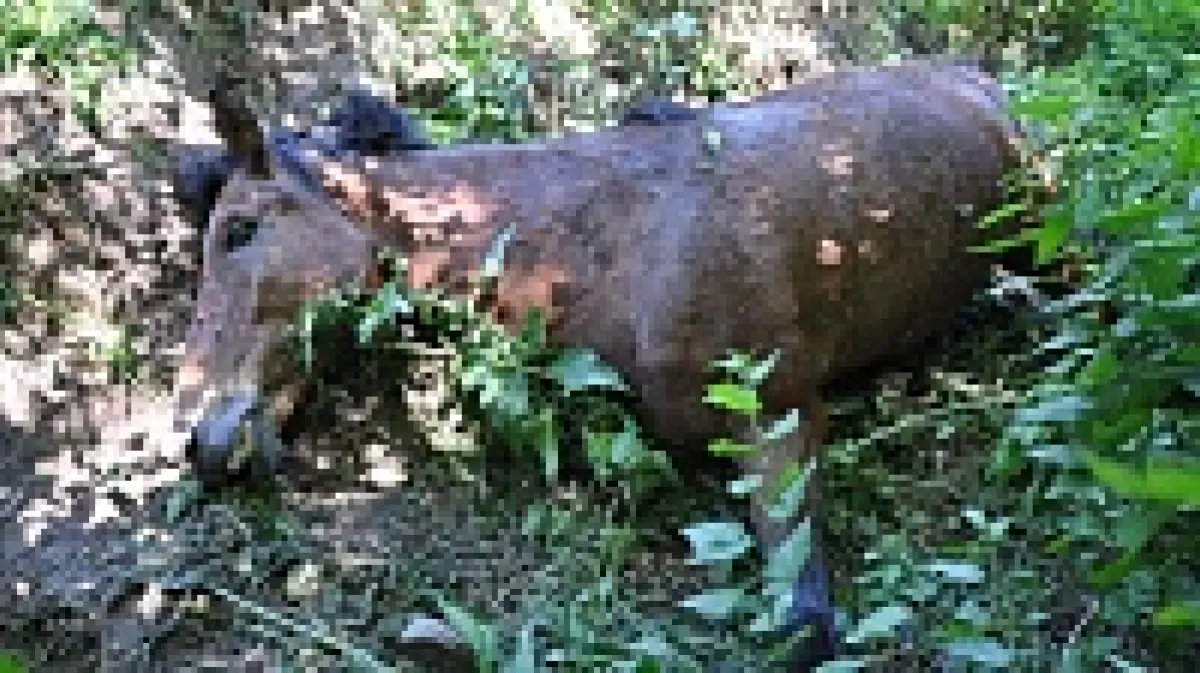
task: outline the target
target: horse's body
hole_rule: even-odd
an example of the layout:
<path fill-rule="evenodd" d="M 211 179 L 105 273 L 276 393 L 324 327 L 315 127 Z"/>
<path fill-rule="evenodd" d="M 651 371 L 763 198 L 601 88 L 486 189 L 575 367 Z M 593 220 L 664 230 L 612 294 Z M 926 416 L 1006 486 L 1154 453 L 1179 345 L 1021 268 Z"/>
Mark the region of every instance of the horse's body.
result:
<path fill-rule="evenodd" d="M 236 173 L 222 191 L 206 234 L 203 284 L 179 379 L 181 411 L 189 418 L 226 418 L 230 400 L 255 394 L 271 347 L 302 301 L 321 289 L 364 277 L 379 246 L 406 254 L 413 284 L 463 289 L 500 231 L 513 226 L 493 315 L 503 326 L 516 327 L 530 307 L 543 310 L 553 343 L 591 347 L 626 376 L 640 399 L 640 414 L 654 437 L 689 444 L 737 429 L 701 402 L 710 362 L 734 348 L 760 353 L 780 347 L 783 354 L 761 392 L 767 415 L 798 408 L 809 412 L 810 431 L 745 462 L 744 469 L 773 481 L 788 464 L 810 457 L 822 433 L 818 389 L 840 375 L 911 347 L 945 324 L 987 278 L 988 262 L 965 250 L 982 239 L 973 222 L 1006 198 L 1001 178 L 1019 163 L 1013 128 L 1005 118 L 997 83 L 969 67 L 917 63 L 834 73 L 750 103 L 720 105 L 620 128 L 519 145 L 467 145 L 381 157 L 305 154 L 301 140 L 277 146 L 270 181 Z M 832 623 L 828 581 L 818 554 L 796 586 L 797 622 L 814 624 L 822 637 L 800 656 L 800 669 L 830 655 Z M 767 522 L 760 497 L 756 524 L 762 544 L 776 545 L 794 522 Z M 225 442 L 223 424 L 200 421 L 202 442 Z M 244 393 L 215 402 L 203 398 L 237 382 Z"/>

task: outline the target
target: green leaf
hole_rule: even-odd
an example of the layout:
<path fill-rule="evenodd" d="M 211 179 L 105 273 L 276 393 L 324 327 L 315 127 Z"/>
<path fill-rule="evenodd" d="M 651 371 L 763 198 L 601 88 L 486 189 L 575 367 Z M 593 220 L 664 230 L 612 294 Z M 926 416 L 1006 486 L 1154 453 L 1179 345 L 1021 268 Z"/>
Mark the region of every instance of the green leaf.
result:
<path fill-rule="evenodd" d="M 986 639 L 963 639 L 946 644 L 945 650 L 948 657 L 959 660 L 965 659 L 974 662 L 990 666 L 1008 668 L 1012 663 L 1014 656 L 1012 651 L 997 641 Z"/>
<path fill-rule="evenodd" d="M 1151 201 L 1126 204 L 1114 211 L 1102 214 L 1095 221 L 1096 226 L 1113 233 L 1124 233 L 1133 225 L 1157 220 L 1178 206 L 1165 197 L 1161 197 Z"/>
<path fill-rule="evenodd" d="M 585 428 L 584 435 L 585 452 L 590 466 L 600 480 L 607 480 L 611 475 L 612 471 L 610 467 L 612 463 L 613 444 L 616 437 L 616 433 L 602 432 L 596 432 Z"/>
<path fill-rule="evenodd" d="M 738 385 L 725 383 L 718 383 L 707 386 L 707 394 L 703 401 L 709 404 L 722 408 L 726 410 L 744 415 L 752 415 L 758 412 L 761 407 L 756 391 Z"/>
<path fill-rule="evenodd" d="M 357 335 L 359 344 L 364 345 L 370 343 L 375 332 L 379 327 L 391 321 L 396 314 L 407 315 L 411 313 L 412 307 L 406 298 L 401 295 L 394 284 L 389 283 L 380 289 L 366 311 L 358 326 Z"/>
<path fill-rule="evenodd" d="M 818 667 L 814 673 L 838 673 L 846 671 L 858 671 L 867 668 L 867 663 L 860 659 L 841 659 L 829 662 Z"/>
<path fill-rule="evenodd" d="M 1153 507 L 1141 508 L 1137 511 L 1129 511 L 1117 521 L 1115 535 L 1111 540 L 1116 546 L 1125 549 L 1143 548 L 1153 539 L 1157 536 L 1163 525 L 1176 516 L 1176 510 L 1168 504 Z"/>
<path fill-rule="evenodd" d="M 497 413 L 504 423 L 520 421 L 530 415 L 532 403 L 528 380 L 518 372 L 506 371 L 494 371 L 484 379 L 486 395 L 484 399 L 493 412 Z"/>
<path fill-rule="evenodd" d="M 1038 405 L 1021 409 L 1015 414 L 1014 422 L 1018 424 L 1034 424 L 1071 422 L 1080 420 L 1082 413 L 1092 408 L 1092 403 L 1087 397 L 1064 395 L 1056 398 L 1045 399 Z"/>
<path fill-rule="evenodd" d="M 727 438 L 722 438 L 711 441 L 708 447 L 710 454 L 718 456 L 737 458 L 751 455 L 758 450 L 755 445 L 736 442 Z"/>
<path fill-rule="evenodd" d="M 1147 465 L 1143 468 L 1133 468 L 1089 452 L 1084 457 L 1096 479 L 1113 490 L 1124 495 L 1150 500 L 1193 506 L 1200 504 L 1200 469 L 1176 464 L 1165 464 L 1165 460 Z"/>
<path fill-rule="evenodd" d="M 763 484 L 763 477 L 760 475 L 748 475 L 748 476 L 729 482 L 726 491 L 732 495 L 739 496 L 746 496 L 758 490 Z"/>
<path fill-rule="evenodd" d="M 775 549 L 767 550 L 767 562 L 763 570 L 763 576 L 770 581 L 779 582 L 790 582 L 807 566 L 812 553 L 811 520 L 806 520 L 793 530 L 789 536 Z"/>
<path fill-rule="evenodd" d="M 1020 214 L 1029 208 L 1026 204 L 1019 202 L 1011 202 L 992 210 L 978 220 L 975 226 L 981 229 L 986 229 L 994 227 L 1000 223 L 1006 221 L 1015 216 Z M 1015 242 L 1004 247 L 1010 247 L 1020 244 L 1015 239 L 1011 239 Z M 991 246 L 997 243 L 992 241 Z"/>
<path fill-rule="evenodd" d="M 559 445 L 555 415 L 553 407 L 547 406 L 541 410 L 537 421 L 539 452 L 542 458 L 544 475 L 551 483 L 557 478 L 560 467 Z"/>
<path fill-rule="evenodd" d="M 1139 546 L 1124 551 L 1117 560 L 1097 567 L 1089 573 L 1089 582 L 1098 589 L 1111 589 L 1130 575 L 1131 572 L 1137 568 L 1142 557 L 1142 550 Z"/>
<path fill-rule="evenodd" d="M 1072 112 L 1080 103 L 1072 97 L 1046 94 L 1040 94 L 1035 97 L 1015 99 L 1010 104 L 1010 109 L 1015 116 L 1023 116 L 1048 121 L 1054 121 Z"/>
<path fill-rule="evenodd" d="M 794 602 L 793 591 L 795 576 L 783 581 L 763 581 L 760 595 L 765 604 L 760 603 L 758 611 L 748 627 L 751 633 L 760 634 L 777 633 L 788 624 Z M 784 648 L 785 643 L 780 643 L 780 648 L 772 648 L 770 659 L 775 660 L 778 654 L 785 655 Z M 804 637 L 809 629 L 802 631 L 787 640 L 795 642 Z"/>
<path fill-rule="evenodd" d="M 984 244 L 972 246 L 968 246 L 967 250 L 972 253 L 985 254 L 994 254 L 1025 245 L 1027 242 L 1021 237 L 1006 237 L 996 239 Z"/>
<path fill-rule="evenodd" d="M 546 327 L 543 313 L 539 310 L 531 309 L 526 312 L 525 321 L 517 340 L 532 352 L 540 352 L 546 349 Z"/>
<path fill-rule="evenodd" d="M 893 636 L 897 628 L 911 620 L 912 614 L 909 608 L 896 605 L 891 605 L 883 607 L 860 621 L 846 638 L 846 642 L 853 644 L 861 644 L 873 638 Z"/>
<path fill-rule="evenodd" d="M 493 241 L 486 254 L 479 272 L 479 276 L 482 281 L 488 282 L 498 277 L 501 273 L 504 261 L 504 255 L 508 244 L 514 235 L 516 230 L 511 224 L 503 230 Z"/>
<path fill-rule="evenodd" d="M 537 660 L 538 644 L 534 636 L 534 626 L 530 624 L 524 624 L 518 636 L 518 645 L 517 650 L 511 658 L 506 661 L 502 669 L 506 673 L 526 673 L 538 670 Z"/>
<path fill-rule="evenodd" d="M 641 466 L 647 457 L 648 452 L 635 422 L 631 418 L 625 417 L 621 432 L 617 433 L 611 446 L 611 461 L 616 466 L 629 469 L 633 469 Z"/>
<path fill-rule="evenodd" d="M 1083 651 L 1077 646 L 1068 646 L 1061 651 L 1059 657 L 1059 663 L 1055 673 L 1081 673 L 1084 671 L 1083 664 Z"/>
<path fill-rule="evenodd" d="M 1079 461 L 1076 454 L 1069 446 L 1053 444 L 1032 444 L 1025 449 L 1025 454 L 1029 459 L 1064 468 L 1071 468 L 1079 466 Z"/>
<path fill-rule="evenodd" d="M 764 441 L 769 442 L 779 441 L 778 440 L 795 432 L 799 426 L 801 414 L 799 409 L 792 409 L 784 416 L 774 421 L 766 431 L 763 436 Z"/>
<path fill-rule="evenodd" d="M 788 465 L 777 484 L 766 484 L 766 488 L 779 491 L 770 501 L 768 509 L 768 516 L 774 520 L 788 521 L 796 519 L 803 506 L 808 483 L 816 469 L 816 461 L 812 458 L 802 471 L 796 463 Z"/>
<path fill-rule="evenodd" d="M 622 429 L 617 433 L 597 432 L 585 429 L 585 449 L 590 465 L 601 479 L 607 479 L 614 473 L 613 468 L 625 471 L 653 468 L 669 469 L 669 462 L 665 462 L 665 455 L 660 452 L 649 450 L 641 438 L 637 424 L 632 418 L 624 417 Z"/>
<path fill-rule="evenodd" d="M 745 555 L 752 545 L 752 540 L 740 522 L 704 522 L 681 531 L 692 547 L 692 554 L 688 562 L 701 565 L 708 565 L 733 561 Z"/>
<path fill-rule="evenodd" d="M 606 364 L 593 351 L 582 349 L 569 350 L 557 358 L 550 368 L 548 374 L 550 378 L 560 385 L 567 396 L 588 389 L 600 389 L 625 391 L 627 388 L 618 373 Z"/>
<path fill-rule="evenodd" d="M 1021 236 L 1035 244 L 1036 255 L 1034 260 L 1038 264 L 1045 264 L 1055 259 L 1060 251 L 1070 238 L 1071 232 L 1071 221 L 1068 213 L 1051 210 L 1043 216 L 1042 226 L 1028 230 L 1027 234 Z"/>
<path fill-rule="evenodd" d="M 177 489 L 170 492 L 163 505 L 163 514 L 166 521 L 172 525 L 178 525 L 182 523 L 182 518 L 191 508 L 195 504 L 200 501 L 203 489 L 199 481 L 193 480 L 182 480 Z M 4 671 L 0 667 L 0 672 Z"/>
<path fill-rule="evenodd" d="M 982 568 L 976 564 L 964 563 L 941 562 L 926 565 L 923 569 L 927 572 L 934 573 L 951 581 L 963 584 L 978 584 L 984 581 L 985 574 Z"/>
<path fill-rule="evenodd" d="M 714 620 L 721 620 L 728 619 L 742 604 L 745 598 L 744 592 L 736 588 L 719 588 L 695 595 L 678 603 L 681 607 L 692 610 L 706 618 Z"/>
<path fill-rule="evenodd" d="M 1157 612 L 1153 618 L 1156 625 L 1167 627 L 1195 627 L 1200 626 L 1200 601 L 1185 601 L 1168 605 Z"/>
<path fill-rule="evenodd" d="M 501 654 L 496 631 L 493 627 L 477 619 L 468 610 L 436 596 L 436 600 L 441 613 L 450 629 L 461 637 L 477 658 L 480 671 L 493 671 L 501 660 Z"/>
<path fill-rule="evenodd" d="M 661 673 L 662 667 L 657 658 L 650 656 L 645 656 L 640 658 L 639 659 L 633 673 Z"/>
<path fill-rule="evenodd" d="M 779 349 L 774 349 L 767 357 L 753 365 L 744 375 L 742 383 L 748 388 L 757 388 L 769 375 L 777 364 L 782 351 Z"/>
<path fill-rule="evenodd" d="M 679 661 L 681 654 L 679 650 L 660 633 L 649 633 L 635 642 L 625 647 L 626 651 L 637 654 L 637 665 L 633 670 L 640 673 L 654 673 L 661 670 L 660 661 Z"/>
<path fill-rule="evenodd" d="M 1151 669 L 1139 665 L 1112 652 L 1108 652 L 1105 656 L 1114 670 L 1124 673 L 1150 673 Z"/>
<path fill-rule="evenodd" d="M 6 651 L 0 650 L 0 673 L 25 673 L 29 670 L 24 663 L 16 654 Z"/>
<path fill-rule="evenodd" d="M 712 363 L 714 368 L 725 372 L 732 375 L 738 376 L 752 366 L 752 359 L 745 353 L 737 351 L 729 351 L 724 358 L 717 360 Z"/>

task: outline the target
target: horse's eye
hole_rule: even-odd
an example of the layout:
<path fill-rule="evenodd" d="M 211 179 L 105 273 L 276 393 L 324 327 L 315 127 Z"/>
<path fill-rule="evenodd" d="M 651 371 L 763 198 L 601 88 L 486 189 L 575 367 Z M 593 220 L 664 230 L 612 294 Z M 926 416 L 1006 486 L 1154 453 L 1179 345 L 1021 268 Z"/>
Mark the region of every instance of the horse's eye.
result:
<path fill-rule="evenodd" d="M 224 251 L 228 253 L 233 252 L 249 244 L 259 229 L 259 223 L 257 219 L 243 216 L 236 216 L 226 220 L 225 225 L 223 247 Z"/>

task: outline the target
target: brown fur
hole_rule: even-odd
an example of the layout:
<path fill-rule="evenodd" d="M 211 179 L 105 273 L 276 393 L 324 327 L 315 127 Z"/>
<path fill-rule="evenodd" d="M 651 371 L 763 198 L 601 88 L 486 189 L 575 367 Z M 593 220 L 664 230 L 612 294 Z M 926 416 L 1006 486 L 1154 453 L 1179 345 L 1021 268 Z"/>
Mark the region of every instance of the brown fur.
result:
<path fill-rule="evenodd" d="M 709 362 L 733 348 L 762 353 L 779 346 L 783 356 L 762 391 L 767 414 L 798 407 L 814 412 L 811 435 L 820 436 L 819 387 L 839 375 L 910 347 L 941 327 L 987 278 L 988 261 L 964 250 L 981 240 L 973 222 L 1004 199 L 1002 177 L 1019 163 L 1013 128 L 1004 115 L 997 85 L 983 74 L 960 66 L 919 63 L 832 73 L 751 103 L 713 106 L 690 122 L 579 133 L 531 144 L 462 146 L 388 158 L 323 162 L 317 169 L 332 199 L 310 193 L 287 174 L 265 181 L 236 176 L 223 191 L 205 242 L 205 275 L 180 377 L 183 412 L 193 415 L 206 407 L 197 396 L 240 379 L 255 386 L 264 353 L 303 300 L 318 288 L 363 277 L 377 245 L 407 253 L 414 283 L 461 289 L 502 227 L 516 226 L 499 284 L 498 321 L 513 327 L 532 306 L 547 313 L 554 343 L 591 347 L 629 378 L 639 395 L 648 429 L 657 437 L 690 444 L 731 429 L 701 402 Z M 262 227 L 254 242 L 228 256 L 219 247 L 227 221 L 236 214 L 257 217 Z M 746 469 L 772 477 L 813 447 L 798 439 L 748 463 Z M 759 519 L 760 534 L 775 543 L 783 529 Z"/>

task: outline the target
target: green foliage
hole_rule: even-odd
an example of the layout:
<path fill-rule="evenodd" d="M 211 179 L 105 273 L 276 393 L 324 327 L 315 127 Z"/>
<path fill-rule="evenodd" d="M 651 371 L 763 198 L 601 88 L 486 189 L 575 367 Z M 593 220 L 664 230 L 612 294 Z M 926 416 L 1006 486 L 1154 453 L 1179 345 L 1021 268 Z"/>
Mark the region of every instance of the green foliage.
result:
<path fill-rule="evenodd" d="M 1112 0 L 1096 4 L 1096 37 L 1083 58 L 1061 70 L 1036 72 L 1016 109 L 1043 124 L 1060 170 L 1062 196 L 1051 213 L 1044 243 L 1048 256 L 1068 250 L 1089 262 L 1085 285 L 1054 308 L 1059 333 L 1044 347 L 1056 356 L 1011 427 L 1009 436 L 1058 492 L 1079 498 L 1078 516 L 1063 522 L 1059 552 L 1083 559 L 1095 587 L 1124 609 L 1103 611 L 1091 631 L 1137 619 L 1134 611 L 1153 611 L 1160 626 L 1178 623 L 1200 591 L 1188 578 L 1198 550 L 1181 531 L 1194 530 L 1200 438 L 1200 359 L 1195 344 L 1200 342 L 1200 303 L 1195 300 L 1200 271 L 1200 146 L 1196 138 L 1200 72 L 1194 52 L 1194 34 L 1200 27 L 1200 12 L 1193 3 L 1171 2 L 1152 5 Z M 1108 524 L 1102 525 L 1081 515 L 1094 510 L 1092 482 L 1120 497 L 1106 504 Z M 1024 463 L 1005 459 L 1000 463 L 1008 474 Z"/>
<path fill-rule="evenodd" d="M 122 44 L 115 40 L 94 20 L 91 3 L 79 0 L 17 0 L 0 5 L 0 22 L 5 27 L 0 32 L 0 74 L 28 68 L 39 69 L 56 78 L 66 78 L 73 101 L 74 112 L 94 129 L 98 123 L 96 115 L 104 75 L 110 67 L 126 64 L 131 54 Z"/>
<path fill-rule="evenodd" d="M 590 352 L 582 349 L 557 350 L 547 347 L 544 321 L 536 312 L 528 315 L 522 330 L 513 338 L 491 321 L 486 311 L 488 291 L 503 256 L 494 250 L 470 297 L 463 299 L 450 298 L 435 290 L 419 291 L 407 286 L 406 261 L 386 256 L 380 261 L 396 274 L 377 291 L 369 294 L 353 288 L 310 305 L 304 312 L 298 332 L 303 362 L 310 367 L 314 364 L 314 342 L 323 340 L 320 332 L 347 323 L 355 324 L 359 347 L 384 345 L 393 359 L 420 343 L 404 333 L 419 325 L 418 332 L 429 339 L 425 346 L 452 346 L 454 353 L 452 392 L 471 418 L 480 423 L 498 450 L 533 452 L 540 460 L 543 477 L 552 482 L 559 476 L 561 444 L 573 436 L 581 444 L 591 467 L 600 480 L 618 479 L 632 488 L 649 488 L 673 473 L 663 452 L 646 447 L 637 426 L 618 400 L 629 390 L 619 375 Z"/>
<path fill-rule="evenodd" d="M 0 53 L 3 57 L 3 71 L 7 72 L 22 66 L 34 65 L 45 67 L 76 65 L 95 65 L 119 60 L 123 54 L 121 49 L 92 18 L 90 3 L 61 0 L 18 0 L 0 7 L 0 19 L 4 22 L 5 30 L 0 33 Z"/>
<path fill-rule="evenodd" d="M 0 650 L 0 673 L 25 673 L 28 669 L 24 664 L 20 658 L 13 654 Z"/>
<path fill-rule="evenodd" d="M 447 32 L 442 38 L 435 58 L 445 75 L 442 92 L 430 121 L 431 134 L 436 138 L 450 140 L 464 133 L 478 140 L 496 139 L 512 141 L 529 138 L 532 133 L 528 89 L 531 80 L 530 65 L 527 58 L 519 55 L 498 37 L 490 33 L 482 16 L 472 8 L 450 4 L 441 8 L 452 13 Z"/>
<path fill-rule="evenodd" d="M 1015 0 L 1003 3 L 976 3 L 957 0 L 903 0 L 897 3 L 880 3 L 880 10 L 889 18 L 894 30 L 902 35 L 902 44 L 920 53 L 947 51 L 983 55 L 997 64 L 1001 54 L 1035 63 L 1045 64 L 1070 62 L 1079 55 L 1090 39 L 1095 13 L 1095 3 L 1083 0 Z"/>
<path fill-rule="evenodd" d="M 728 411 L 753 417 L 760 410 L 761 406 L 756 393 L 753 389 L 749 389 L 733 384 L 714 384 L 709 387 L 705 401 Z"/>
<path fill-rule="evenodd" d="M 547 44 L 536 32 L 532 3 L 514 2 L 512 16 L 499 27 L 490 24 L 476 5 L 462 2 L 413 4 L 394 18 L 403 33 L 433 35 L 437 47 L 423 57 L 420 66 L 402 59 L 395 63 L 399 86 L 416 106 L 429 110 L 430 136 L 448 143 L 466 138 L 477 141 L 520 140 L 576 126 L 589 127 L 609 121 L 617 110 L 648 94 L 685 93 L 721 98 L 748 85 L 731 67 L 727 53 L 704 32 L 702 13 L 679 6 L 643 6 L 639 2 L 587 3 L 573 8 L 593 37 L 597 53 L 581 57 L 557 44 Z"/>

